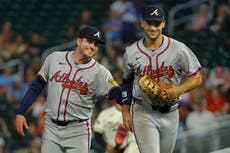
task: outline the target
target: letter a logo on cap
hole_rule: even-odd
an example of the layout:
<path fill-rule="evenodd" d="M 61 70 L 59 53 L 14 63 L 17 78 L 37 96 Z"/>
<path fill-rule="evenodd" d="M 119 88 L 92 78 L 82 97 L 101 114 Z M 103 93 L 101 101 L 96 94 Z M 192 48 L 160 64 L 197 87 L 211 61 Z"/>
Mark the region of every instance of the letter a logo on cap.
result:
<path fill-rule="evenodd" d="M 93 35 L 96 36 L 99 38 L 100 38 L 100 32 L 98 30 L 98 32 Z"/>
<path fill-rule="evenodd" d="M 155 10 L 150 14 L 151 16 L 155 14 L 156 16 L 160 15 L 158 13 L 158 9 Z"/>

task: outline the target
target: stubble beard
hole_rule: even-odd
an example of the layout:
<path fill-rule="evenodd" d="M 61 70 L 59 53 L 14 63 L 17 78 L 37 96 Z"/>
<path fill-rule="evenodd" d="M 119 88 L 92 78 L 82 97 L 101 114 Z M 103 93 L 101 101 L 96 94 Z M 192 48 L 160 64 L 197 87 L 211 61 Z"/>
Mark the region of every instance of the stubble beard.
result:
<path fill-rule="evenodd" d="M 157 39 L 160 38 L 160 34 L 159 31 L 155 37 L 151 37 L 147 32 L 146 35 L 150 41 L 155 42 L 156 42 Z"/>

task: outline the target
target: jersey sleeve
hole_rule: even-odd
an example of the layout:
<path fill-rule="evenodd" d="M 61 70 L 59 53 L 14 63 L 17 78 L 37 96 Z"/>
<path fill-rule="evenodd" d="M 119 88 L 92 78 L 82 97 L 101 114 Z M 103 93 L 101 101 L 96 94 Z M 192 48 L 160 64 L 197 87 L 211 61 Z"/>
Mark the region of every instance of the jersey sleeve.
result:
<path fill-rule="evenodd" d="M 182 44 L 181 60 L 181 65 L 182 69 L 187 76 L 189 76 L 195 73 L 200 69 L 201 65 L 197 58 L 190 48 L 189 48 L 184 44 Z"/>
<path fill-rule="evenodd" d="M 98 97 L 100 95 L 105 95 L 109 94 L 112 89 L 118 87 L 119 87 L 119 86 L 115 80 L 112 76 L 112 74 L 103 66 L 101 64 L 96 78 L 97 90 L 96 89 Z"/>
<path fill-rule="evenodd" d="M 132 64 L 132 62 L 130 56 L 129 54 L 128 56 L 128 52 L 129 48 L 127 47 L 123 57 L 124 69 L 123 75 L 123 79 L 129 79 L 133 77 L 132 74 L 133 76 L 134 70 Z"/>
<path fill-rule="evenodd" d="M 48 74 L 50 67 L 52 59 L 54 55 L 54 53 L 53 53 L 49 55 L 48 55 L 43 63 L 41 68 L 39 72 L 38 73 L 39 76 L 46 82 L 48 82 Z"/>

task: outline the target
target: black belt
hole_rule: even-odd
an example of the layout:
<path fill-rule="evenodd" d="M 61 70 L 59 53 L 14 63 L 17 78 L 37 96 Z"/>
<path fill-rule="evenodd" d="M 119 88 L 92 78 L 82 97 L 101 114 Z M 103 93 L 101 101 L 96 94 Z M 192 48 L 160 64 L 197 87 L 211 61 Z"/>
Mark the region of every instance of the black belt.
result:
<path fill-rule="evenodd" d="M 86 121 L 86 119 L 82 120 L 84 119 L 75 120 L 63 121 L 56 120 L 54 119 L 51 119 L 52 122 L 60 126 L 66 126 L 70 123 L 74 122 L 79 123 Z"/>
<path fill-rule="evenodd" d="M 158 105 L 160 104 L 149 104 L 149 106 L 153 109 L 151 110 L 157 111 L 161 113 L 166 113 L 176 110 L 179 106 L 176 102 L 175 104 L 171 106 L 170 105 L 162 106 Z M 142 105 L 142 101 L 138 99 L 134 98 L 134 102 L 140 105 Z"/>
<path fill-rule="evenodd" d="M 153 105 L 151 106 L 153 110 L 158 111 L 162 113 L 166 113 L 170 112 L 171 106 L 161 106 L 157 105 Z"/>

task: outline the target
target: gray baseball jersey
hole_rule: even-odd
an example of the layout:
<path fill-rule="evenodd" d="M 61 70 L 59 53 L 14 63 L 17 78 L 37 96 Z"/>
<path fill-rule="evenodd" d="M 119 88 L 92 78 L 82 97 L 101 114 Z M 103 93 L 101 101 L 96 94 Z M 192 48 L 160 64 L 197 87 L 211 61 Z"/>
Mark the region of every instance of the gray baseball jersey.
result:
<path fill-rule="evenodd" d="M 75 64 L 71 57 L 73 52 L 54 52 L 47 57 L 40 71 L 39 70 L 39 74 L 48 84 L 48 94 L 46 112 L 48 117 L 64 121 L 76 119 L 89 119 L 92 114 L 92 109 L 96 101 L 97 95 L 106 95 L 113 87 L 118 86 L 112 76 L 110 72 L 103 66 L 97 62 L 93 58 L 89 63 L 85 64 Z"/>
<path fill-rule="evenodd" d="M 131 108 L 131 111 L 133 119 L 133 127 L 137 142 L 141 153 L 167 153 L 171 153 L 175 143 L 178 123 L 178 110 L 165 114 L 160 113 L 157 111 L 153 111 L 151 105 L 156 103 L 160 101 L 149 97 L 140 90 L 137 82 L 140 77 L 146 74 L 156 80 L 172 84 L 177 85 L 181 84 L 187 77 L 197 72 L 201 66 L 198 60 L 191 50 L 183 43 L 163 35 L 163 42 L 159 48 L 153 51 L 150 50 L 145 47 L 143 42 L 144 38 L 134 43 L 130 46 L 126 48 L 126 51 L 124 55 L 124 59 L 125 67 L 123 77 L 125 79 L 130 79 L 134 74 L 134 78 L 132 94 L 134 98 L 143 102 L 139 105 L 134 102 Z M 151 128 L 143 129 L 146 127 L 150 127 L 151 125 L 152 129 Z M 160 147 L 155 147 L 159 145 L 152 144 L 160 144 Z M 151 142 L 151 144 L 145 143 L 147 142 Z M 167 148 L 168 144 L 172 144 Z"/>
<path fill-rule="evenodd" d="M 44 81 L 48 82 L 48 93 L 46 109 L 46 116 L 45 127 L 43 137 L 44 141 L 43 144 L 42 152 L 54 152 L 51 150 L 55 149 L 55 144 L 59 144 L 61 141 L 63 147 L 72 147 L 77 149 L 72 152 L 80 152 L 85 153 L 90 151 L 84 149 L 90 148 L 91 132 L 90 121 L 92 113 L 92 109 L 96 101 L 97 96 L 102 95 L 108 94 L 111 89 L 117 87 L 118 85 L 114 79 L 109 71 L 103 66 L 93 59 L 91 59 L 88 63 L 84 64 L 76 64 L 72 59 L 72 55 L 73 51 L 67 52 L 69 51 L 64 52 L 58 51 L 51 54 L 46 58 L 38 75 L 42 77 Z M 80 123 L 71 123 L 70 125 L 61 127 L 51 122 L 51 119 L 62 121 L 69 121 L 81 119 L 82 120 L 88 120 Z M 55 152 L 59 152 L 59 150 L 57 147 Z M 59 129 L 63 129 L 60 131 Z"/>
<path fill-rule="evenodd" d="M 123 78 L 126 79 L 130 78 L 130 76 L 134 74 L 133 93 L 133 97 L 143 100 L 149 103 L 155 102 L 151 99 L 142 92 L 140 90 L 138 86 L 137 82 L 140 76 L 146 74 L 159 81 L 165 82 L 176 85 L 180 84 L 185 80 L 187 76 L 194 74 L 201 66 L 195 55 L 193 53 L 186 45 L 171 38 L 163 36 L 163 42 L 161 46 L 156 51 L 151 51 L 145 47 L 143 43 L 143 39 L 139 40 L 129 47 L 127 47 L 124 57 L 125 67 Z"/>

